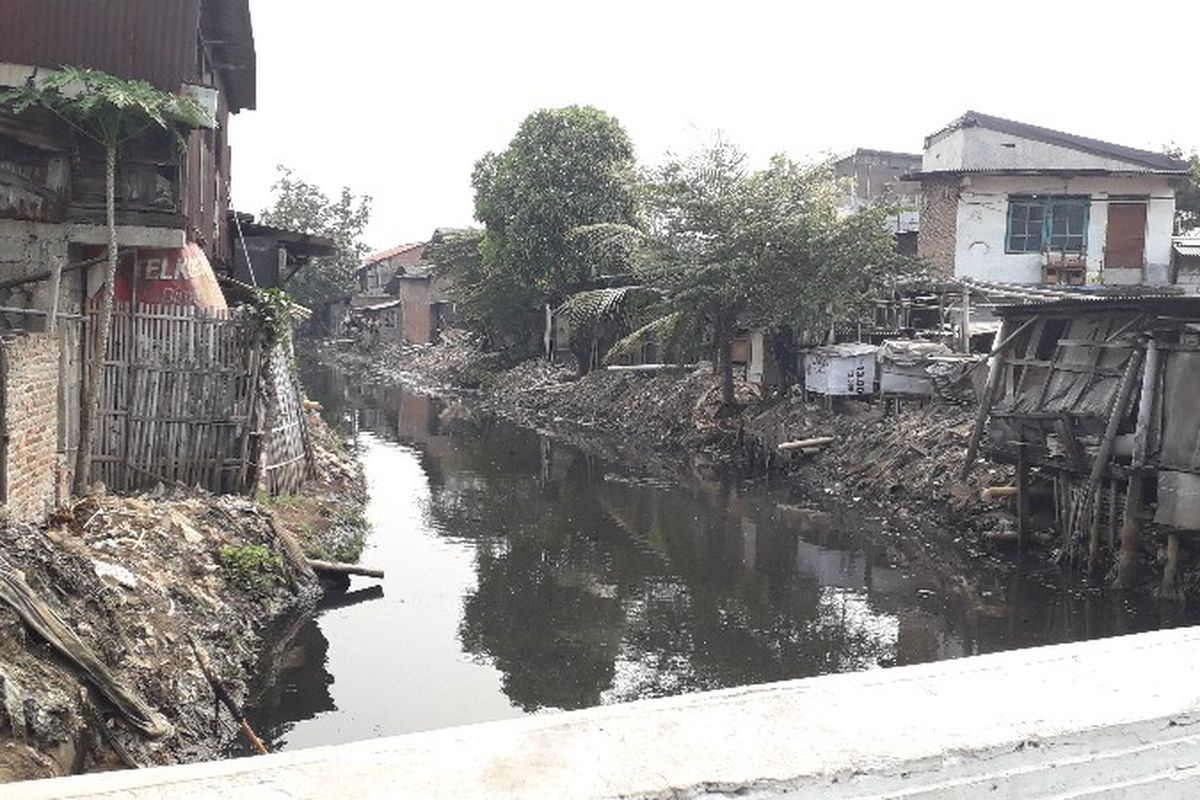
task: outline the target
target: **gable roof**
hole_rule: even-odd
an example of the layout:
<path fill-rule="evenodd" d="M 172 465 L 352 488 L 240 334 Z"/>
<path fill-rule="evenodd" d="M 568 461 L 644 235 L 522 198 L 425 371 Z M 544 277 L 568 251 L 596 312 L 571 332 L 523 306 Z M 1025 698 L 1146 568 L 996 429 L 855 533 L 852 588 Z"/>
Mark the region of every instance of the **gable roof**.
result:
<path fill-rule="evenodd" d="M 925 141 L 925 148 L 956 130 L 973 127 L 979 127 L 1023 138 L 1068 148 L 1129 163 L 1150 171 L 1170 173 L 1187 173 L 1189 168 L 1187 163 L 1164 154 L 1121 145 L 972 111 L 968 111 L 944 128 L 927 137 Z"/>
<path fill-rule="evenodd" d="M 419 261 L 425 245 L 425 242 L 413 242 L 399 245 L 388 249 L 369 254 L 363 259 L 362 266 L 367 266 L 415 250 L 420 249 L 421 253 L 417 253 L 415 261 Z"/>

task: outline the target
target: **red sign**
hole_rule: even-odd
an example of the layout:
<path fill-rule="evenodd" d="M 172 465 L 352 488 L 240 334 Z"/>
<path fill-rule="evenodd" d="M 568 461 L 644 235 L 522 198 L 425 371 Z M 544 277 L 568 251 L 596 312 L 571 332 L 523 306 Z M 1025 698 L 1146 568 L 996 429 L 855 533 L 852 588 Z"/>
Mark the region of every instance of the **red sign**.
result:
<path fill-rule="evenodd" d="M 166 305 L 189 306 L 211 310 L 227 310 L 226 302 L 207 257 L 199 246 L 193 243 L 179 249 L 136 249 L 136 261 L 123 252 L 116 275 L 114 299 L 118 301 Z"/>

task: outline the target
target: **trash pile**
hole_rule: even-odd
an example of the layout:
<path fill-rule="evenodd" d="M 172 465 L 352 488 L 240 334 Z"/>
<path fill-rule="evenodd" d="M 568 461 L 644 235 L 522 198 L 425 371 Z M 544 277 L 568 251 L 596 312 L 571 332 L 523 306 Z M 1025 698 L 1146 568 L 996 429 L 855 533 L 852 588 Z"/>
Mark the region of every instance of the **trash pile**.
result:
<path fill-rule="evenodd" d="M 694 369 L 639 372 L 597 370 L 577 379 L 572 368 L 541 361 L 528 361 L 498 375 L 488 387 L 485 406 L 525 425 L 567 425 L 635 438 L 644 445 L 667 449 L 702 445 L 720 426 L 715 420 L 715 412 L 719 404 L 720 390 L 710 368 L 703 366 Z"/>
<path fill-rule="evenodd" d="M 1006 468 L 975 471 L 967 484 L 957 480 L 973 424 L 973 410 L 966 406 L 935 403 L 889 415 L 883 406 L 851 402 L 835 412 L 796 396 L 747 419 L 746 439 L 767 465 L 793 471 L 810 468 L 820 470 L 826 480 L 833 480 L 867 496 L 894 497 L 935 506 L 956 514 L 976 510 L 982 488 L 1010 480 L 1012 472 Z M 810 458 L 799 458 L 780 452 L 780 444 L 808 437 L 833 437 L 831 442 Z"/>
<path fill-rule="evenodd" d="M 166 720 L 165 735 L 152 739 L 130 725 L 75 663 L 53 650 L 27 626 L 12 605 L 0 602 L 0 782 L 140 765 L 162 764 L 217 756 L 228 732 L 212 735 L 212 694 L 186 638 L 189 633 L 205 646 L 231 692 L 239 692 L 260 648 L 260 634 L 273 619 L 315 600 L 317 586 L 292 572 L 271 518 L 251 500 L 160 487 L 139 497 L 91 496 L 57 512 L 46 529 L 22 525 L 0 526 L 0 552 L 4 561 L 97 659 L 107 672 Z"/>
<path fill-rule="evenodd" d="M 368 526 L 362 515 L 366 485 L 358 462 L 310 406 L 309 425 L 314 446 L 315 474 L 296 497 L 214 496 L 202 491 L 162 485 L 140 496 L 118 497 L 100 491 L 54 513 L 45 527 L 0 523 L 0 783 L 92 771 L 220 758 L 239 733 L 228 713 L 214 730 L 213 690 L 199 667 L 198 654 L 206 654 L 225 689 L 237 699 L 260 677 L 265 640 L 279 624 L 307 615 L 321 591 L 307 558 L 356 561 Z M 49 626 L 38 627 L 38 609 Z M 193 652 L 189 636 L 200 646 Z"/>

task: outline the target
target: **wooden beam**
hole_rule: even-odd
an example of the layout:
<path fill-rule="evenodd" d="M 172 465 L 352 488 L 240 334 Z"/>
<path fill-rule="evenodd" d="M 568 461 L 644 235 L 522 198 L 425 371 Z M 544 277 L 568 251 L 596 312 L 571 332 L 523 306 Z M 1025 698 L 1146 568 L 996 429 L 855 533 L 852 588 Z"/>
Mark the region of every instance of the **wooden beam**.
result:
<path fill-rule="evenodd" d="M 1072 527 L 1082 511 L 1090 507 L 1091 499 L 1098 487 L 1111 457 L 1113 444 L 1121 421 L 1128 406 L 1132 391 L 1142 364 L 1143 354 L 1140 349 L 1134 349 L 1131 353 L 1122 381 L 1111 405 L 1105 431 L 1089 477 L 1083 492 L 1072 512 Z"/>
<path fill-rule="evenodd" d="M 1016 495 L 1017 515 L 1017 527 L 1018 547 L 1023 549 L 1027 541 L 1030 526 L 1029 469 L 1027 453 L 1028 444 L 1022 441 L 1016 443 L 1017 453 L 1016 476 L 1017 491 Z"/>
<path fill-rule="evenodd" d="M 1142 471 L 1145 467 L 1148 450 L 1148 433 L 1155 401 L 1160 358 L 1156 342 L 1152 339 L 1147 343 L 1145 368 L 1142 377 L 1142 383 L 1130 474 L 1126 499 L 1126 505 L 1121 534 L 1120 550 L 1114 582 L 1114 588 L 1129 588 L 1134 580 L 1136 569 L 1136 558 L 1142 525 L 1141 513 L 1144 497 L 1146 479 Z"/>
<path fill-rule="evenodd" d="M 1001 339 L 999 332 L 996 337 L 997 343 L 989 353 L 989 358 L 997 356 L 1006 350 L 1013 342 L 1018 337 L 1037 321 L 1036 317 L 1031 317 L 1022 323 L 1009 335 Z"/>
<path fill-rule="evenodd" d="M 979 400 L 979 405 L 963 466 L 959 477 L 965 482 L 972 470 L 987 419 L 994 401 L 1003 361 L 1003 348 L 1001 351 L 992 357 L 989 364 L 988 373 L 983 395 Z M 1008 322 L 1002 320 L 997 339 L 1004 344 L 1013 341 L 1015 337 L 1006 337 L 1005 333 Z"/>

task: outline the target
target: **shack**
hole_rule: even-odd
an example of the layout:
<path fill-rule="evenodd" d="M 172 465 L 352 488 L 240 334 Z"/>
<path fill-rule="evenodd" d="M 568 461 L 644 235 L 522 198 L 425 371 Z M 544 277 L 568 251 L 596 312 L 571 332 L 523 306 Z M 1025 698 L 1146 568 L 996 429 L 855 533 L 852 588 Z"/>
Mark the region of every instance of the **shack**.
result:
<path fill-rule="evenodd" d="M 804 353 L 805 390 L 828 396 L 872 397 L 875 392 L 877 346 L 864 344 L 846 343 L 808 349 Z"/>
<path fill-rule="evenodd" d="M 1165 594 L 1177 594 L 1180 535 L 1200 527 L 1200 296 L 1121 297 L 1062 300 L 995 309 L 1002 320 L 963 474 L 970 470 L 980 447 L 990 458 L 1017 465 L 1018 531 L 1023 536 L 1035 511 L 1033 498 L 1045 498 L 1068 557 L 1086 552 L 1089 569 L 1108 553 L 1115 559 L 1114 584 L 1124 587 L 1132 583 L 1140 537 L 1147 522 L 1164 538 L 1166 557 L 1162 587 Z"/>

